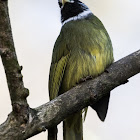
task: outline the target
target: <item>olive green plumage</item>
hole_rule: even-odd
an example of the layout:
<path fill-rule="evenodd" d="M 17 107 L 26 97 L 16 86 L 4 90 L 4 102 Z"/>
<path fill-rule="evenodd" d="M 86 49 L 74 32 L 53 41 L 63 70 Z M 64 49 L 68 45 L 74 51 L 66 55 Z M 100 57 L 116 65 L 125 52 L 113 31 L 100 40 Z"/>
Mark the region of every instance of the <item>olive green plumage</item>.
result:
<path fill-rule="evenodd" d="M 58 37 L 53 50 L 52 61 L 50 70 L 49 85 L 49 92 L 50 98 L 51 100 L 58 96 L 59 95 L 67 91 L 77 84 L 81 79 L 86 77 L 89 76 L 95 77 L 102 73 L 108 65 L 109 66 L 113 61 L 113 51 L 111 41 L 108 34 L 100 20 L 95 16 L 91 15 L 85 19 L 78 20 L 69 22 L 64 25 L 63 26 L 60 33 L 59 37 Z M 67 119 L 65 119 L 64 124 L 64 139 L 67 140 L 82 140 L 82 119 L 81 110 L 80 112 L 76 114 L 71 116 Z M 77 120 L 79 120 L 80 124 L 78 129 Z M 107 107 L 108 105 L 109 98 L 108 96 Z M 103 115 L 103 121 L 105 117 Z M 76 130 L 73 132 L 74 128 Z M 76 118 L 78 119 L 73 119 Z"/>

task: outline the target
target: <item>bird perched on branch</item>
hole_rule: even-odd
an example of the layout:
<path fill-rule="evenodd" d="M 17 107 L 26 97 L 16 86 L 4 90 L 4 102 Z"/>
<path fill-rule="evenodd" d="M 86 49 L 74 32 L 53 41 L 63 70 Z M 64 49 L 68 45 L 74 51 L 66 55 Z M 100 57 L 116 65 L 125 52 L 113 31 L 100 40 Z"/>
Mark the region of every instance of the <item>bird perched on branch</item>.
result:
<path fill-rule="evenodd" d="M 55 43 L 52 56 L 52 60 L 50 69 L 49 82 L 49 95 L 51 100 L 67 91 L 73 87 L 81 81 L 87 79 L 90 77 L 94 78 L 101 74 L 114 60 L 113 57 L 113 53 L 112 44 L 109 36 L 105 28 L 102 23 L 89 9 L 85 4 L 78 0 L 60 0 L 58 1 L 61 11 L 61 18 L 62 26 L 61 31 Z M 63 134 L 64 140 L 83 140 L 83 129 L 82 114 L 82 110 L 70 116 L 63 121 Z M 94 105 L 92 107 L 97 113 L 100 119 L 104 121 L 106 116 L 108 107 L 109 99 L 109 94 L 101 99 Z M 48 135 L 48 140 L 57 140 L 57 127 L 49 128 Z"/>

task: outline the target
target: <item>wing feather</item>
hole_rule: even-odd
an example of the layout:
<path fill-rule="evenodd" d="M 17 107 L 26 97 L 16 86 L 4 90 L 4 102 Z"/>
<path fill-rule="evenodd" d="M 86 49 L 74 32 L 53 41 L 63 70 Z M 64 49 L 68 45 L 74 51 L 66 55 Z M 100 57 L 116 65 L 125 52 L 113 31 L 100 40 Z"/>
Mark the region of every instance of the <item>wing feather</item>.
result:
<path fill-rule="evenodd" d="M 51 100 L 57 97 L 58 95 L 59 90 L 62 80 L 66 66 L 70 55 L 70 53 L 68 54 L 67 55 L 62 57 L 58 62 L 54 63 L 51 64 L 49 79 L 49 92 L 50 100 Z"/>

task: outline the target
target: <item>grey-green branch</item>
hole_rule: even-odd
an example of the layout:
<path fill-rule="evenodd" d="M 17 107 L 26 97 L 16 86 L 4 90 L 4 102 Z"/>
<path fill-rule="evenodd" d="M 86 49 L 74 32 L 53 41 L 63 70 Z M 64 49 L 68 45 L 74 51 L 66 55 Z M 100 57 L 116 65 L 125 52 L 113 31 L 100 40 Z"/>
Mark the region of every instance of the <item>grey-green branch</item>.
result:
<path fill-rule="evenodd" d="M 21 70 L 23 69 L 19 65 L 16 54 L 14 46 L 11 28 L 8 11 L 7 0 L 0 0 L 0 53 L 5 71 L 6 76 L 13 109 L 11 113 L 9 114 L 7 119 L 4 123 L 0 125 L 0 140 L 24 140 L 44 131 L 49 128 L 58 124 L 69 115 L 88 106 L 93 106 L 101 98 L 115 88 L 123 84 L 127 83 L 129 78 L 139 73 L 140 71 L 140 50 L 133 53 L 112 64 L 105 72 L 93 80 L 89 80 L 76 86 L 62 95 L 47 103 L 36 108 L 32 109 L 29 106 L 26 99 L 28 95 L 28 90 L 24 86 L 22 79 Z"/>

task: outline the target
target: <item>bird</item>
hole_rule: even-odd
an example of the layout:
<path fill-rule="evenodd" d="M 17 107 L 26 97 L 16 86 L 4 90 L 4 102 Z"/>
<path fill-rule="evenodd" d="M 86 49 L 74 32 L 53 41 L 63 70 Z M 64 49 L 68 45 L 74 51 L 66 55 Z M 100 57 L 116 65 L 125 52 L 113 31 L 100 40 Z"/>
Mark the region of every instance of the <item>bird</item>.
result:
<path fill-rule="evenodd" d="M 59 35 L 55 43 L 53 50 L 49 76 L 49 96 L 51 101 L 58 96 L 69 90 L 75 86 L 82 81 L 88 80 L 90 76 L 92 79 L 98 76 L 105 71 L 105 69 L 111 65 L 114 60 L 112 43 L 108 33 L 101 21 L 97 18 L 85 4 L 79 0 L 58 0 L 59 5 L 61 13 L 61 19 L 62 27 Z M 83 140 L 83 110 L 81 110 L 69 116 L 63 120 L 63 140 Z M 96 112 L 101 121 L 105 120 L 108 108 L 110 93 L 109 93 L 97 102 L 96 104 L 92 105 L 92 107 Z M 48 130 L 48 140 L 57 140 L 57 125 Z M 86 112 L 87 108 L 85 108 L 85 115 L 86 117 Z"/>

